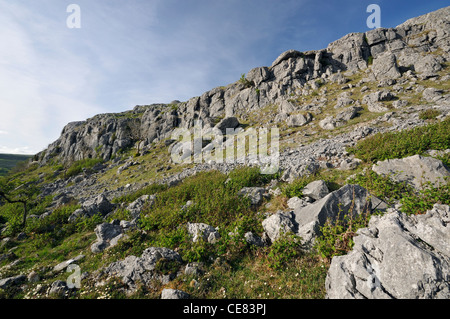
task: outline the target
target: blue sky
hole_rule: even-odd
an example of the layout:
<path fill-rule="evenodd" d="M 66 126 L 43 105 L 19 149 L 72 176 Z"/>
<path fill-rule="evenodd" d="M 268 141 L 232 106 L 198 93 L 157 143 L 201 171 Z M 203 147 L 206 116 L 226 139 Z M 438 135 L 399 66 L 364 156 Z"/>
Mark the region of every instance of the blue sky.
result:
<path fill-rule="evenodd" d="M 450 4 L 443 0 L 408 1 L 343 0 L 339 1 L 297 0 L 59 0 L 0 0 L 0 153 L 34 154 L 44 149 L 58 137 L 65 124 L 72 121 L 84 120 L 99 113 L 120 112 L 131 109 L 136 105 L 170 102 L 175 99 L 185 101 L 215 87 L 229 84 L 239 79 L 240 75 L 255 67 L 268 66 L 283 52 L 290 49 L 302 51 L 325 48 L 329 43 L 351 32 L 367 32 L 367 6 L 373 3 L 381 6 L 381 27 L 394 27 L 410 18 L 436 10 Z M 66 22 L 71 13 L 65 10 L 72 3 L 80 7 L 80 28 L 69 29 Z"/>

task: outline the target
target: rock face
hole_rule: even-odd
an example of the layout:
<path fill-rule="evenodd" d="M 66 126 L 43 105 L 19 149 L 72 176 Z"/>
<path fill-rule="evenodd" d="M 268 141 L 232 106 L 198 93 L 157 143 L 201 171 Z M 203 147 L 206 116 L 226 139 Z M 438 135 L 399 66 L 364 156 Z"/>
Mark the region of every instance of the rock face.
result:
<path fill-rule="evenodd" d="M 401 159 L 395 159 L 380 161 L 371 168 L 378 174 L 388 176 L 393 180 L 397 182 L 405 182 L 419 190 L 427 181 L 437 185 L 439 183 L 444 182 L 444 178 L 450 176 L 450 172 L 443 164 L 441 160 L 429 157 L 425 157 L 418 155 L 413 156 Z"/>
<path fill-rule="evenodd" d="M 450 252 L 448 243 L 450 242 L 450 210 L 448 205 L 436 205 L 424 215 L 409 217 L 397 211 L 393 210 L 381 217 L 375 216 L 370 220 L 368 228 L 358 230 L 357 235 L 354 239 L 355 245 L 352 251 L 346 255 L 333 258 L 326 280 L 327 298 L 367 298 L 374 299 L 387 298 L 410 299 L 421 298 L 446 299 L 450 298 Z"/>

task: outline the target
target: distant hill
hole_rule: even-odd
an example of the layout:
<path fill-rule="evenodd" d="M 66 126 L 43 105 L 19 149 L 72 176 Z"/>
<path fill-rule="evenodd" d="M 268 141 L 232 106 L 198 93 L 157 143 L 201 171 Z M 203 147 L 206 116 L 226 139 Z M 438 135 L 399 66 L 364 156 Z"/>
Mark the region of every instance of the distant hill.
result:
<path fill-rule="evenodd" d="M 24 161 L 30 158 L 31 156 L 32 155 L 27 155 L 7 154 L 0 154 L 0 176 L 4 176 L 5 175 L 20 162 Z"/>

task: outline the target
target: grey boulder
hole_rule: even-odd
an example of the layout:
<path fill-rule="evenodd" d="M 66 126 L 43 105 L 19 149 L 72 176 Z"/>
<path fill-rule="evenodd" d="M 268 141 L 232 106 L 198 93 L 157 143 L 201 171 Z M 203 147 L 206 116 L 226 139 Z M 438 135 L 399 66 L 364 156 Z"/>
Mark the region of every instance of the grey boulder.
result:
<path fill-rule="evenodd" d="M 157 269 L 158 262 L 161 263 L 168 262 L 177 265 L 177 264 L 181 265 L 182 261 L 180 255 L 176 252 L 167 248 L 150 247 L 146 249 L 140 257 L 133 256 L 131 255 L 120 261 L 114 262 L 105 268 L 101 273 L 111 277 L 119 277 L 127 287 L 128 292 L 134 291 L 137 287 L 139 283 L 152 287 L 155 280 L 165 285 L 175 278 L 176 274 L 172 271 L 162 272 Z"/>
<path fill-rule="evenodd" d="M 163 289 L 162 293 L 161 294 L 161 299 L 189 299 L 190 297 L 191 296 L 187 293 L 183 291 L 174 289 Z"/>
<path fill-rule="evenodd" d="M 27 277 L 24 275 L 17 275 L 19 276 L 15 276 L 6 278 L 0 280 L 0 289 L 5 289 L 13 285 L 16 285 L 26 281 Z"/>
<path fill-rule="evenodd" d="M 276 241 L 279 237 L 285 233 L 295 233 L 296 229 L 293 213 L 291 212 L 285 212 L 279 211 L 265 219 L 262 223 L 264 230 L 267 235 L 272 243 Z"/>
<path fill-rule="evenodd" d="M 420 189 L 427 182 L 437 185 L 438 183 L 443 182 L 445 177 L 450 176 L 449 170 L 443 165 L 442 161 L 434 158 L 421 156 L 422 155 L 416 155 L 400 159 L 393 159 L 377 162 L 371 169 L 380 175 L 388 176 L 394 181 L 407 183 L 417 189 Z"/>
<path fill-rule="evenodd" d="M 242 196 L 250 199 L 252 205 L 259 205 L 262 203 L 263 199 L 263 195 L 265 192 L 265 188 L 261 187 L 243 187 L 238 193 L 239 196 Z"/>
<path fill-rule="evenodd" d="M 114 209 L 115 205 L 111 203 L 110 202 L 106 197 L 104 194 L 101 194 L 88 200 L 83 203 L 81 209 L 84 211 L 78 211 L 77 209 L 77 217 L 80 216 L 84 216 L 91 217 L 96 214 L 99 213 L 103 216 L 107 215 L 109 213 Z"/>
<path fill-rule="evenodd" d="M 96 226 L 95 231 L 97 237 L 97 241 L 91 245 L 91 250 L 93 253 L 97 253 L 101 252 L 107 248 L 114 246 L 123 235 L 123 231 L 122 226 L 109 223 L 103 223 Z"/>
<path fill-rule="evenodd" d="M 318 200 L 324 197 L 329 194 L 329 190 L 324 180 L 318 180 L 310 183 L 302 189 L 302 194 L 311 198 L 315 200 Z"/>
<path fill-rule="evenodd" d="M 373 60 L 372 71 L 374 75 L 377 80 L 388 79 L 396 79 L 401 77 L 401 74 L 398 68 L 395 55 L 391 52 L 388 51 L 381 54 Z"/>
<path fill-rule="evenodd" d="M 333 257 L 326 279 L 327 298 L 334 299 L 428 299 L 450 299 L 450 253 L 449 249 L 450 235 L 449 227 L 450 217 L 449 205 L 436 205 L 424 215 L 408 216 L 393 209 L 383 216 L 372 216 L 368 228 L 358 230 L 355 238 L 353 250 L 345 256 Z"/>
<path fill-rule="evenodd" d="M 342 219 L 347 215 L 355 216 L 364 213 L 370 214 L 375 208 L 382 209 L 387 209 L 386 204 L 370 194 L 366 189 L 358 185 L 352 185 L 348 184 L 337 190 L 327 195 L 321 199 L 307 206 L 294 210 L 294 221 L 297 225 L 297 235 L 302 238 L 306 247 L 312 247 L 317 237 L 321 235 L 320 227 L 324 226 L 328 219 L 333 222 L 338 219 Z"/>

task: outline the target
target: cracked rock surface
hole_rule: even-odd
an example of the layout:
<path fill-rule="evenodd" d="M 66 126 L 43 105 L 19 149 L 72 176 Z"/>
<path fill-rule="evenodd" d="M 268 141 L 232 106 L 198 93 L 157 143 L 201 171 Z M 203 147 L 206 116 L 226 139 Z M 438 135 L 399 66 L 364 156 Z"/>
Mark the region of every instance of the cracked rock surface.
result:
<path fill-rule="evenodd" d="M 449 224 L 450 220 L 450 206 L 435 204 L 432 210 L 423 215 L 409 216 L 392 209 L 386 214 L 381 217 L 372 217 L 368 228 L 360 229 L 354 240 L 355 244 L 353 250 L 347 255 L 333 258 L 326 281 L 327 298 L 332 299 L 380 299 L 384 298 L 393 299 L 450 299 L 450 252 L 449 248 L 450 238 Z"/>

